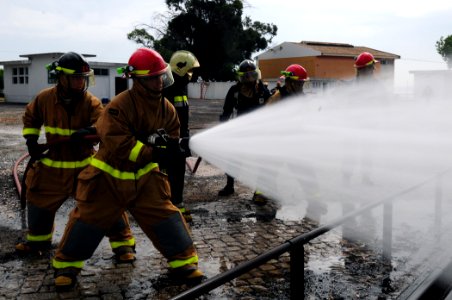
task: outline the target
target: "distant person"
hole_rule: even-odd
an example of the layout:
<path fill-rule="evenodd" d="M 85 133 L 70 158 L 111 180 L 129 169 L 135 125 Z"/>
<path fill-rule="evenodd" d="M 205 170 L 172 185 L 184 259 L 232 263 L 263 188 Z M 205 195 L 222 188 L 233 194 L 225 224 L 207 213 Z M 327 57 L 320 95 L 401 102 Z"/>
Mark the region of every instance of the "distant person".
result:
<path fill-rule="evenodd" d="M 354 64 L 356 71 L 356 80 L 353 89 L 353 94 L 349 103 L 352 114 L 350 116 L 355 134 L 345 139 L 345 155 L 342 166 L 342 180 L 345 188 L 348 188 L 357 183 L 366 188 L 374 187 L 375 183 L 372 174 L 374 154 L 378 145 L 366 131 L 375 131 L 381 118 L 377 115 L 381 113 L 381 109 L 386 101 L 387 94 L 383 84 L 376 78 L 375 74 L 377 61 L 371 53 L 367 52 L 362 52 L 356 58 Z M 343 224 L 343 237 L 350 240 L 363 238 L 370 235 L 370 231 L 375 230 L 375 220 L 370 210 L 360 216 L 361 220 L 360 224 L 357 223 L 357 218 L 353 218 Z M 357 206 L 356 200 L 351 199 L 343 202 L 343 215 L 347 214 L 355 210 Z M 365 197 L 360 199 L 358 204 L 362 206 L 366 204 Z M 367 112 L 367 117 L 363 117 L 362 112 Z"/>
<path fill-rule="evenodd" d="M 55 86 L 43 90 L 27 105 L 23 119 L 24 126 L 23 132 L 31 159 L 31 165 L 26 175 L 24 191 L 26 195 L 28 212 L 28 231 L 25 242 L 18 243 L 15 250 L 22 254 L 36 253 L 40 254 L 51 247 L 56 212 L 67 199 L 75 194 L 77 177 L 82 170 L 91 163 L 92 156 L 95 152 L 93 140 L 88 140 L 84 137 L 96 135 L 96 130 L 94 126 L 103 109 L 101 102 L 87 90 L 93 79 L 93 71 L 83 56 L 74 52 L 67 52 L 47 67 L 51 75 L 56 77 L 57 82 Z M 127 214 L 118 214 L 115 220 L 119 220 L 108 234 L 110 243 L 118 262 L 130 262 L 135 259 L 134 250 L 135 242 L 130 230 Z M 37 143 L 42 126 L 44 128 L 47 145 Z"/>
<path fill-rule="evenodd" d="M 192 77 L 194 68 L 199 68 L 200 64 L 194 54 L 188 51 L 182 50 L 175 52 L 170 59 L 170 63 L 172 74 L 174 78 L 174 83 L 163 90 L 164 96 L 175 106 L 180 123 L 180 138 L 189 138 L 189 113 L 188 90 L 188 84 Z M 187 152 L 185 156 L 181 156 L 171 162 L 167 169 L 168 173 L 171 190 L 171 200 L 174 205 L 179 208 L 187 222 L 191 222 L 192 218 L 190 211 L 186 209 L 183 196 L 186 165 L 186 158 L 192 154 Z"/>
<path fill-rule="evenodd" d="M 305 68 L 298 64 L 291 64 L 283 71 L 281 71 L 281 74 L 284 79 L 284 85 L 278 84 L 275 92 L 268 101 L 268 104 L 275 103 L 287 97 L 291 96 L 300 95 L 304 95 L 303 87 L 305 82 L 309 80 L 307 72 Z"/>
<path fill-rule="evenodd" d="M 306 214 L 311 220 L 319 222 L 320 220 L 320 216 L 326 213 L 326 205 L 321 202 L 320 192 L 316 177 L 317 177 L 313 167 L 309 162 L 303 162 L 302 168 L 299 166 L 287 165 L 287 170 L 293 174 L 292 178 L 298 178 L 299 185 L 303 190 L 306 196 L 306 200 L 308 204 Z M 291 64 L 284 70 L 280 72 L 284 84 L 279 84 L 275 93 L 268 99 L 268 104 L 273 104 L 294 96 L 301 96 L 305 94 L 303 89 L 305 82 L 309 80 L 308 74 L 305 68 L 298 64 Z"/>
<path fill-rule="evenodd" d="M 354 66 L 356 69 L 356 78 L 357 82 L 360 82 L 374 79 L 374 75 L 376 68 L 376 64 L 380 61 L 377 61 L 371 53 L 367 52 L 361 52 L 363 53 L 359 54 L 355 61 Z"/>
<path fill-rule="evenodd" d="M 382 96 L 384 92 L 383 87 L 374 76 L 375 69 L 378 62 L 370 52 L 362 52 L 355 60 L 354 66 L 356 70 L 356 94 L 363 94 L 355 101 L 367 101 L 369 105 L 385 101 Z M 350 184 L 355 168 L 359 168 L 361 180 L 361 183 L 365 185 L 373 185 L 374 183 L 370 176 L 370 172 L 372 168 L 372 163 L 371 154 L 372 150 L 368 143 L 350 140 L 350 146 L 345 158 L 343 172 L 343 180 L 346 185 Z M 360 124 L 362 130 L 369 129 L 373 125 L 364 120 Z"/>
<path fill-rule="evenodd" d="M 55 285 L 58 290 L 67 290 L 75 285 L 77 275 L 83 267 L 85 261 L 91 257 L 101 241 L 114 224 L 114 220 L 118 219 L 126 210 L 130 212 L 140 227 L 162 255 L 166 258 L 171 276 L 179 280 L 192 282 L 202 280 L 203 274 L 198 268 L 198 257 L 186 222 L 178 208 L 171 203 L 171 194 L 167 175 L 161 172 L 159 166 L 182 154 L 179 136 L 179 123 L 176 111 L 173 105 L 162 96 L 163 89 L 173 83 L 171 69 L 158 52 L 147 48 L 140 48 L 132 54 L 126 67 L 120 70 L 133 79 L 133 87 L 114 97 L 106 107 L 96 124 L 97 133 L 101 141 L 99 149 L 87 168 L 80 172 L 76 196 L 77 206 L 71 213 L 62 240 L 52 261 L 52 265 L 55 270 Z"/>
<path fill-rule="evenodd" d="M 229 89 L 226 96 L 223 108 L 223 112 L 220 116 L 220 122 L 224 122 L 230 119 L 236 109 L 237 116 L 245 114 L 263 106 L 271 95 L 267 87 L 265 86 L 260 78 L 260 72 L 252 60 L 246 59 L 240 63 L 238 73 L 238 82 Z M 220 196 L 228 196 L 234 193 L 234 178 L 226 174 L 227 178 L 226 186 L 217 194 Z M 265 205 L 267 202 L 267 198 L 259 191 L 255 191 L 253 198 L 253 202 L 258 205 Z"/>

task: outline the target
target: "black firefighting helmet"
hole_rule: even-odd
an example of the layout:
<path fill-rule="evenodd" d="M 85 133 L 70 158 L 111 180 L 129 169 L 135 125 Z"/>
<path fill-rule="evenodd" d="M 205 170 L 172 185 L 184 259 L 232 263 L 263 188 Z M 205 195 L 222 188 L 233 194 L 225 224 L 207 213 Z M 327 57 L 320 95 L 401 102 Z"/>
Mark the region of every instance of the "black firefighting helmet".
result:
<path fill-rule="evenodd" d="M 243 61 L 242 61 L 239 66 L 239 70 L 237 72 L 238 77 L 240 82 L 254 82 L 260 79 L 260 71 L 257 69 L 256 64 L 251 60 L 247 59 Z"/>
<path fill-rule="evenodd" d="M 64 95 L 64 99 L 68 101 L 73 98 L 80 98 L 89 87 L 94 85 L 94 73 L 90 66 L 83 56 L 74 52 L 67 52 L 61 56 L 58 60 L 46 66 L 49 71 L 50 76 L 60 85 Z M 83 86 L 75 86 L 71 83 L 70 78 L 81 78 L 85 81 Z M 64 75 L 65 79 L 62 79 Z"/>
<path fill-rule="evenodd" d="M 90 76 L 92 71 L 90 68 L 90 66 L 83 56 L 77 53 L 73 52 L 67 52 L 61 56 L 58 60 L 47 66 L 47 67 L 54 75 L 61 74 L 77 76 Z"/>

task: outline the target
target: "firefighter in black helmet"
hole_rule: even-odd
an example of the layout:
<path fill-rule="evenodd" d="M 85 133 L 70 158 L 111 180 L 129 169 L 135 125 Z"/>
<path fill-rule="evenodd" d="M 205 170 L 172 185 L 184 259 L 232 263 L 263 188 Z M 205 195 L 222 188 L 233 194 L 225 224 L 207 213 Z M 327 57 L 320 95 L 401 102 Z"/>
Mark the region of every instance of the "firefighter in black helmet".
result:
<path fill-rule="evenodd" d="M 28 211 L 28 230 L 25 241 L 17 244 L 15 250 L 21 254 L 38 253 L 49 249 L 52 241 L 55 215 L 60 206 L 70 197 L 74 196 L 76 189 L 77 176 L 90 162 L 95 151 L 93 140 L 88 140 L 87 136 L 96 137 L 95 123 L 103 110 L 102 105 L 98 98 L 87 91 L 88 86 L 93 83 L 93 71 L 83 56 L 74 52 L 69 52 L 64 54 L 56 61 L 46 66 L 50 73 L 56 80 L 56 85 L 43 90 L 27 105 L 23 118 L 23 134 L 31 157 L 23 190 L 26 194 L 26 203 Z M 111 246 L 119 262 L 132 262 L 135 258 L 133 249 L 134 241 L 125 213 L 118 221 L 113 230 L 109 232 Z M 44 128 L 47 145 L 38 143 L 41 128 Z"/>
<path fill-rule="evenodd" d="M 220 116 L 220 121 L 223 122 L 229 120 L 233 114 L 235 109 L 238 116 L 245 114 L 265 105 L 266 102 L 271 95 L 267 87 L 265 86 L 260 78 L 260 71 L 252 60 L 246 59 L 240 63 L 239 68 L 237 72 L 238 82 L 230 88 L 226 96 L 223 108 L 223 112 Z M 227 196 L 234 193 L 234 178 L 226 174 L 227 178 L 227 185 L 217 194 L 220 196 Z M 253 196 L 253 202 L 259 205 L 264 205 L 267 201 L 266 197 L 260 192 L 256 191 Z"/>

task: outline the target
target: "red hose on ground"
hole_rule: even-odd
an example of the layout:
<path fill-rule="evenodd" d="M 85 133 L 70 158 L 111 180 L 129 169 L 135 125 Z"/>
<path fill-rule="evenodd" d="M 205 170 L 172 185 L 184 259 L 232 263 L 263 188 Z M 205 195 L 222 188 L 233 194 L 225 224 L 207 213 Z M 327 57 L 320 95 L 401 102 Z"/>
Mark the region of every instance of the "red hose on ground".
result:
<path fill-rule="evenodd" d="M 21 180 L 19 179 L 18 172 L 18 168 L 21 163 L 27 158 L 29 157 L 28 151 L 27 153 L 23 154 L 15 163 L 12 170 L 13 175 L 14 179 L 15 186 L 19 197 L 20 199 L 21 191 L 22 191 Z"/>

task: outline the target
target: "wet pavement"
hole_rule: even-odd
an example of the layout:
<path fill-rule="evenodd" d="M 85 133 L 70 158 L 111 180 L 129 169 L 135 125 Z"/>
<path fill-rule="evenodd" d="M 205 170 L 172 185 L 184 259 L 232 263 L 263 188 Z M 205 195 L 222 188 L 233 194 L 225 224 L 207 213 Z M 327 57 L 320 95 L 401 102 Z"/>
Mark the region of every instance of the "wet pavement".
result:
<path fill-rule="evenodd" d="M 132 227 L 137 243 L 137 261 L 133 264 L 115 266 L 108 242 L 104 239 L 80 275 L 78 284 L 72 292 L 56 293 L 53 283 L 53 271 L 49 263 L 52 252 L 36 257 L 19 257 L 14 251 L 14 244 L 23 238 L 26 227 L 26 217 L 20 206 L 13 180 L 12 169 L 15 161 L 26 151 L 21 134 L 21 115 L 25 106 L 0 104 L 0 299 L 169 299 L 188 289 L 188 285 L 179 285 L 168 279 L 165 261 L 131 218 Z M 217 192 L 225 185 L 225 177 L 222 171 L 202 161 L 196 173 L 192 174 L 187 170 L 185 194 L 185 200 L 192 212 L 193 218 L 191 229 L 200 259 L 200 268 L 210 278 L 316 227 L 319 223 L 301 216 L 296 219 L 284 218 L 277 203 L 272 202 L 261 208 L 250 201 L 254 192 L 237 182 L 235 194 L 228 197 L 218 197 Z M 323 235 L 305 246 L 305 299 L 403 299 L 413 282 L 420 279 L 423 273 L 428 273 L 429 267 L 408 263 L 408 258 L 413 255 L 432 260 L 430 253 L 419 251 L 421 245 L 394 233 L 393 260 L 391 264 L 381 262 L 381 240 L 377 233 L 373 239 L 352 241 L 342 240 L 342 230 L 338 228 Z M 287 253 L 205 295 L 201 299 L 289 299 L 289 256 Z M 191 123 L 192 133 L 216 125 L 223 101 L 214 100 L 191 100 Z M 58 212 L 55 224 L 54 247 L 61 236 L 69 211 L 75 203 L 71 198 Z M 378 223 L 359 227 L 381 231 Z M 189 158 L 189 164 L 194 165 L 196 158 Z M 20 164 L 19 171 L 23 172 L 24 164 Z"/>

